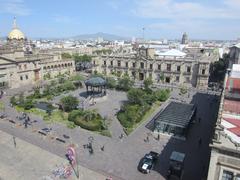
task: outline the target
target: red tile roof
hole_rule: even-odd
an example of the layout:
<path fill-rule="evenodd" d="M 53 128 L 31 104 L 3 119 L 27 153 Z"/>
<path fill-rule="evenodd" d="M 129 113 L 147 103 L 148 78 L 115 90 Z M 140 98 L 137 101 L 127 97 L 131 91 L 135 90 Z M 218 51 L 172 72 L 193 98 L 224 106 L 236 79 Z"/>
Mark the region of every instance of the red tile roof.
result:
<path fill-rule="evenodd" d="M 229 128 L 228 130 L 236 135 L 240 137 L 240 128 L 239 127 L 235 127 L 233 128 Z"/>
<path fill-rule="evenodd" d="M 223 119 L 228 122 L 234 125 L 239 127 L 240 129 L 240 119 L 229 118 L 225 118 L 225 116 Z"/>
<path fill-rule="evenodd" d="M 224 108 L 223 106 L 224 111 L 228 111 L 234 113 L 240 114 L 240 101 L 236 101 L 232 100 L 224 99 Z"/>
<path fill-rule="evenodd" d="M 240 78 L 233 78 L 229 77 L 226 83 L 227 90 L 229 91 L 230 81 L 231 79 L 233 83 L 232 84 L 232 92 L 233 92 L 237 93 L 235 92 L 240 93 Z"/>

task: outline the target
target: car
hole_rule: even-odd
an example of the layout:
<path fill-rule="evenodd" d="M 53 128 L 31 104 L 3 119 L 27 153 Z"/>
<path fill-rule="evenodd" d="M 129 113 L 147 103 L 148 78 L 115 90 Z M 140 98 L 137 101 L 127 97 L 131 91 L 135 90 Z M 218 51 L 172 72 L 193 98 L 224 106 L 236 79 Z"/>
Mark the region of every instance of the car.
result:
<path fill-rule="evenodd" d="M 151 152 L 145 155 L 140 161 L 138 166 L 138 170 L 143 173 L 150 173 L 151 169 L 153 169 L 154 165 L 155 165 L 158 159 L 159 154 L 155 152 L 151 151 Z"/>

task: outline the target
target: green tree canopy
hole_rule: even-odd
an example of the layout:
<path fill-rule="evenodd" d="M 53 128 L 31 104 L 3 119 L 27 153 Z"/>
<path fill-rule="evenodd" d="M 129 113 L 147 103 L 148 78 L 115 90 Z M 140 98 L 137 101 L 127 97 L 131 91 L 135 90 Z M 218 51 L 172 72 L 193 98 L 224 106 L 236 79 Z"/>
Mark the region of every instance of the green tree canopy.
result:
<path fill-rule="evenodd" d="M 85 54 L 83 55 L 78 55 L 76 54 L 73 56 L 76 63 L 81 62 L 91 62 L 92 58 L 91 56 Z"/>
<path fill-rule="evenodd" d="M 72 58 L 71 54 L 67 53 L 62 53 L 61 55 L 62 59 L 71 59 Z"/>
<path fill-rule="evenodd" d="M 63 107 L 63 110 L 67 112 L 69 112 L 75 109 L 76 109 L 77 105 L 78 107 L 79 101 L 77 98 L 70 95 L 69 96 L 63 97 L 60 101 Z"/>
<path fill-rule="evenodd" d="M 226 71 L 228 67 L 229 61 L 229 55 L 224 53 L 223 58 L 219 59 L 220 60 L 213 63 L 211 63 L 210 68 L 210 74 L 209 81 L 212 82 L 217 82 L 222 83 L 224 79 Z"/>
<path fill-rule="evenodd" d="M 143 83 L 144 83 L 144 86 L 145 90 L 149 90 L 151 85 L 153 84 L 152 78 L 149 78 L 145 79 Z"/>
<path fill-rule="evenodd" d="M 118 83 L 116 88 L 119 90 L 127 91 L 131 89 L 134 83 L 128 76 L 124 76 L 123 78 L 119 79 Z"/>

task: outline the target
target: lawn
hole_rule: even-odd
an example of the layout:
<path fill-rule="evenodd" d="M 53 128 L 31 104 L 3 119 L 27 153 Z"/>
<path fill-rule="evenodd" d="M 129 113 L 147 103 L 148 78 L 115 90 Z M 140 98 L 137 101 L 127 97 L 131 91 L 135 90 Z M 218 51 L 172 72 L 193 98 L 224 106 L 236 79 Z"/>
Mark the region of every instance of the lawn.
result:
<path fill-rule="evenodd" d="M 0 102 L 0 110 L 4 110 L 5 108 L 5 106 L 3 102 Z"/>

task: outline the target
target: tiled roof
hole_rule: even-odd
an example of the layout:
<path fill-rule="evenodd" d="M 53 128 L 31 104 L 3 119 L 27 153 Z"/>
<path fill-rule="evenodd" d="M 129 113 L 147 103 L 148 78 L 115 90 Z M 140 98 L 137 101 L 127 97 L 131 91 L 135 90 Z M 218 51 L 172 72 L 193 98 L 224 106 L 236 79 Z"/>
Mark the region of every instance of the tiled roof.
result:
<path fill-rule="evenodd" d="M 240 114 L 240 101 L 237 101 L 225 99 L 224 102 L 224 108 L 223 106 L 224 111 L 232 112 L 233 113 Z"/>
<path fill-rule="evenodd" d="M 240 137 L 240 127 L 237 127 L 233 128 L 229 128 L 228 130 L 236 135 Z"/>
<path fill-rule="evenodd" d="M 224 120 L 234 125 L 239 127 L 240 129 L 240 119 L 228 118 L 223 117 Z"/>

